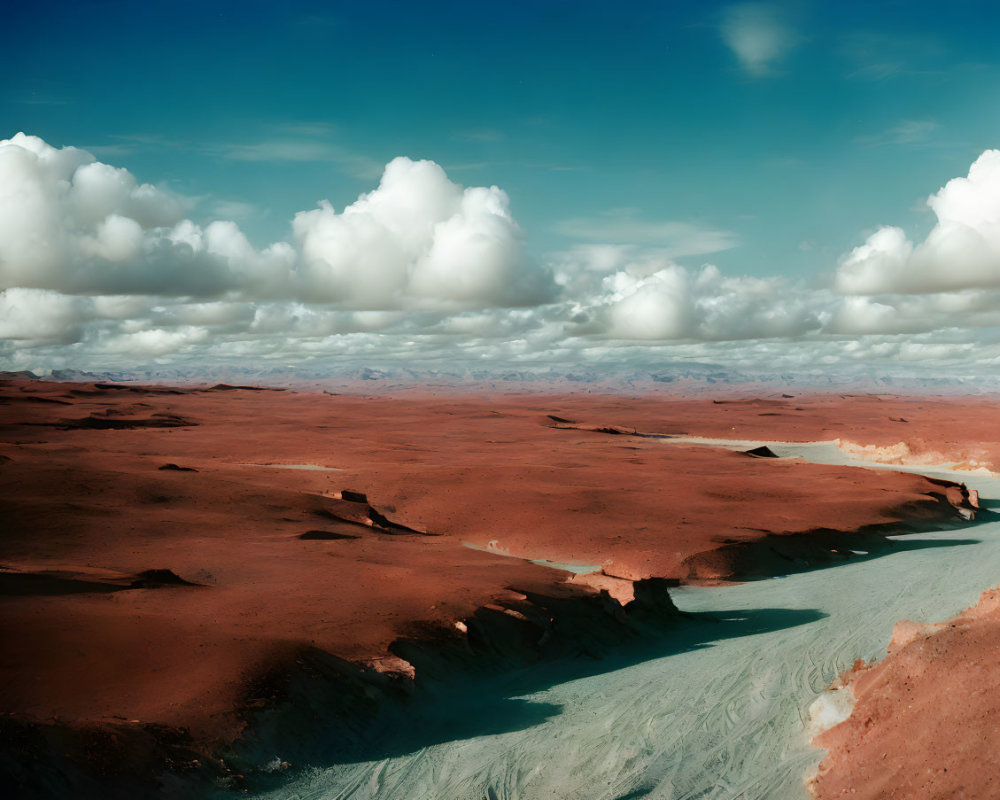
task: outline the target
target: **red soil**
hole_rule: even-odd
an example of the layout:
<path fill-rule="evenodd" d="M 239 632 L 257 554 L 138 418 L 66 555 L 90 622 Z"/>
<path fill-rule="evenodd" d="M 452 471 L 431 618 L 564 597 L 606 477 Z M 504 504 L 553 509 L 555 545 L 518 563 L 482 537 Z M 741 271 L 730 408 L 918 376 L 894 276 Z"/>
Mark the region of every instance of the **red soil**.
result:
<path fill-rule="evenodd" d="M 850 718 L 816 738 L 814 743 L 829 750 L 810 789 L 816 797 L 891 798 L 922 800 L 933 798 L 991 798 L 1000 796 L 1000 774 L 995 767 L 1000 713 L 1000 657 L 1000 589 L 985 592 L 977 605 L 944 624 L 922 626 L 909 622 L 897 623 L 887 659 L 873 666 L 858 663 L 845 677 L 857 700 Z"/>
<path fill-rule="evenodd" d="M 93 723 L 125 719 L 188 727 L 202 742 L 234 738 L 255 680 L 311 646 L 361 664 L 386 657 L 388 644 L 428 623 L 448 627 L 517 587 L 559 585 L 566 573 L 462 546 L 467 542 L 527 557 L 599 565 L 618 578 L 722 579 L 808 563 L 814 553 L 800 543 L 774 563 L 746 558 L 742 544 L 811 533 L 821 554 L 833 547 L 816 529 L 851 530 L 908 520 L 954 518 L 944 487 L 917 476 L 812 465 L 576 429 L 551 420 L 549 413 L 594 427 L 625 426 L 644 432 L 768 439 L 827 439 L 847 431 L 860 442 L 896 442 L 898 429 L 933 448 L 995 447 L 1000 430 L 962 425 L 963 414 L 987 418 L 985 402 L 818 398 L 717 404 L 707 401 L 572 397 L 388 399 L 232 389 L 177 390 L 109 385 L 58 384 L 15 380 L 0 384 L 0 564 L 0 634 L 11 646 L 0 651 L 0 710 L 31 719 Z M 368 503 L 335 499 L 344 489 L 367 494 Z M 167 574 L 141 575 L 150 569 L 167 570 L 196 586 L 174 585 Z M 277 469 L 281 465 L 314 464 L 338 471 Z M 583 596 L 594 591 L 580 584 L 571 590 Z"/>
<path fill-rule="evenodd" d="M 647 398 L 637 401 L 621 398 L 574 396 L 560 398 L 558 415 L 592 425 L 620 425 L 624 429 L 652 433 L 681 433 L 718 438 L 787 441 L 824 441 L 833 439 L 886 448 L 904 443 L 913 463 L 966 462 L 1000 472 L 1000 402 L 995 398 L 921 398 L 884 395 L 836 395 L 824 394 L 749 399 L 691 400 Z"/>

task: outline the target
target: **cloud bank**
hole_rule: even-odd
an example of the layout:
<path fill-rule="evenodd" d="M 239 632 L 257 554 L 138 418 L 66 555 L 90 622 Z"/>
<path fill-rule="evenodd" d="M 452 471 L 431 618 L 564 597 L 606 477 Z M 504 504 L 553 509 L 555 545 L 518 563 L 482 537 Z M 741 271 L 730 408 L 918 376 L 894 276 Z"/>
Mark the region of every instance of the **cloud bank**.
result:
<path fill-rule="evenodd" d="M 499 187 L 460 187 L 434 162 L 396 158 L 387 165 L 376 188 L 339 211 L 326 202 L 294 215 L 287 240 L 256 249 L 235 222 L 220 219 L 203 225 L 190 218 L 194 203 L 71 147 L 57 149 L 34 137 L 20 134 L 0 144 L 0 369 L 125 368 L 139 364 L 278 364 L 431 365 L 459 368 L 645 364 L 676 358 L 739 364 L 741 369 L 833 368 L 853 363 L 956 365 L 1000 371 L 1000 151 L 985 151 L 963 177 L 954 179 L 927 200 L 938 222 L 924 241 L 914 242 L 900 228 L 882 227 L 842 258 L 825 289 L 782 277 L 727 276 L 711 264 L 683 265 L 674 260 L 739 244 L 725 231 L 641 220 L 636 211 L 598 215 L 573 247 L 538 260 L 529 257 L 506 195 Z"/>
<path fill-rule="evenodd" d="M 282 298 L 368 309 L 453 309 L 534 304 L 550 298 L 554 286 L 546 270 L 526 257 L 519 228 L 510 213 L 507 195 L 496 187 L 459 187 L 433 162 L 397 158 L 387 165 L 378 187 L 338 213 L 324 200 L 317 209 L 298 213 L 292 223 L 293 239 L 256 250 L 235 222 L 219 220 L 202 227 L 184 216 L 184 200 L 158 187 L 139 183 L 128 171 L 98 162 L 89 153 L 70 147 L 56 149 L 38 138 L 20 134 L 0 142 L 0 286 L 46 289 L 69 294 L 150 294 L 174 297 L 224 297 L 257 300 Z"/>
<path fill-rule="evenodd" d="M 781 278 L 726 277 L 712 264 L 695 271 L 688 270 L 661 254 L 628 248 L 617 249 L 618 262 L 611 261 L 614 254 L 605 247 L 590 255 L 604 260 L 609 269 L 589 296 L 577 301 L 571 332 L 613 339 L 653 341 L 676 340 L 733 341 L 746 339 L 795 337 L 820 330 L 831 315 L 822 308 L 829 298 L 825 293 L 796 293 L 792 284 Z M 566 272 L 560 272 L 556 278 L 566 281 Z M 586 250 L 577 250 L 578 255 L 586 257 Z"/>

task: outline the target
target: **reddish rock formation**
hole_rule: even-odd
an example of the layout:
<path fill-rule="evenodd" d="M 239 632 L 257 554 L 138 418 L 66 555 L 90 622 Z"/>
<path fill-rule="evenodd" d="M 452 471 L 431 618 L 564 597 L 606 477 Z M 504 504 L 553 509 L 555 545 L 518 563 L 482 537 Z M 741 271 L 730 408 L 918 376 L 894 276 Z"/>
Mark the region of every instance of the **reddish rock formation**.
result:
<path fill-rule="evenodd" d="M 809 789 L 818 798 L 903 798 L 917 800 L 936 798 L 990 798 L 1000 796 L 1000 771 L 995 762 L 1000 717 L 1000 621 L 1000 590 L 985 591 L 977 605 L 946 622 L 931 626 L 901 621 L 894 630 L 887 658 L 875 665 L 857 664 L 843 679 L 857 697 L 850 718 L 817 737 L 815 744 L 829 751 Z"/>

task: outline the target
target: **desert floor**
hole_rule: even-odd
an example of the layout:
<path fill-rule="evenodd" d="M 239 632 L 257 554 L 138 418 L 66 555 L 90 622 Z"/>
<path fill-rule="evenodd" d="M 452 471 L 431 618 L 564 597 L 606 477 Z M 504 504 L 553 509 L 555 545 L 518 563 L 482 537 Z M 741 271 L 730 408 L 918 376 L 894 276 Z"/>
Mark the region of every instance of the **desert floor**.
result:
<path fill-rule="evenodd" d="M 48 383 L 14 378 L 0 385 L 0 494 L 5 530 L 0 540 L 0 628 L 9 646 L 0 657 L 0 708 L 5 714 L 2 772 L 14 791 L 163 788 L 182 775 L 218 785 L 309 797 L 490 796 L 500 797 L 795 796 L 823 754 L 808 744 L 828 706 L 811 704 L 857 659 L 881 659 L 897 620 L 937 622 L 967 606 L 1000 575 L 989 506 L 1000 494 L 990 472 L 1000 462 L 1000 416 L 991 400 L 835 396 L 701 399 L 559 396 L 382 398 L 225 387 L 182 388 Z M 745 453 L 769 442 L 770 454 Z"/>

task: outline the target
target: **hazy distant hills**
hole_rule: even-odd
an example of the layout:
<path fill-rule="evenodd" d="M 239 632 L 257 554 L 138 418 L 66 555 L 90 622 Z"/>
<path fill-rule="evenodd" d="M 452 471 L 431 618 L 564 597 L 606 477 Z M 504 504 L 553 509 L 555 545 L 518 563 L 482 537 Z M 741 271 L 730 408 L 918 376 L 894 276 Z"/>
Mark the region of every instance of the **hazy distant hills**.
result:
<path fill-rule="evenodd" d="M 716 364 L 686 362 L 657 365 L 655 369 L 596 367 L 556 368 L 549 366 L 535 368 L 421 369 L 398 366 L 379 367 L 369 366 L 259 367 L 252 365 L 196 366 L 149 366 L 128 370 L 100 371 L 57 369 L 46 375 L 27 372 L 1 374 L 74 382 L 94 381 L 191 384 L 219 382 L 376 393 L 426 389 L 430 390 L 528 392 L 652 392 L 668 394 L 692 394 L 725 391 L 856 391 L 884 393 L 978 394 L 1000 392 L 1000 378 L 989 375 L 975 378 L 946 375 L 881 375 L 870 372 L 829 374 L 796 372 L 748 373 Z"/>

